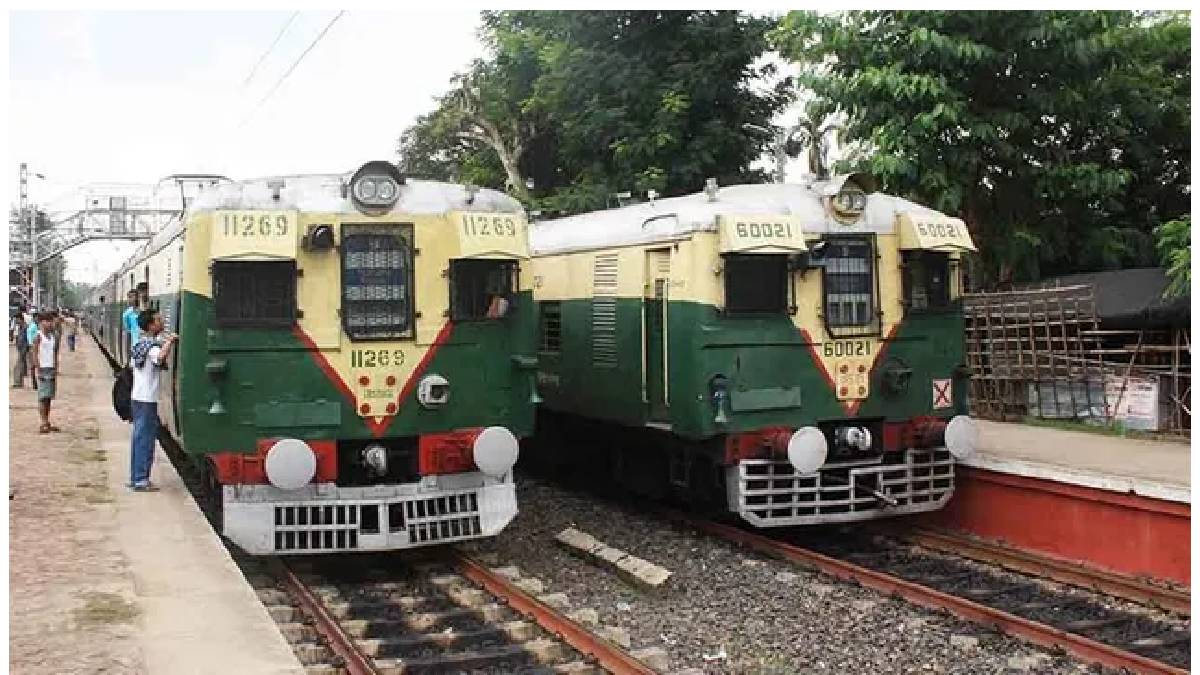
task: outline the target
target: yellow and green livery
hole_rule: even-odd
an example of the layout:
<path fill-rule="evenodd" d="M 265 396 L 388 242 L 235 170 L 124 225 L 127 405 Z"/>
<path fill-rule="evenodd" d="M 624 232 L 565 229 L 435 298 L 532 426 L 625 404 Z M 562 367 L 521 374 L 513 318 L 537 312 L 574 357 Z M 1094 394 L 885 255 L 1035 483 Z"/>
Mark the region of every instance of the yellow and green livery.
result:
<path fill-rule="evenodd" d="M 637 489 L 715 503 L 760 526 L 840 522 L 937 509 L 953 491 L 953 461 L 973 448 L 973 426 L 966 413 L 961 297 L 963 256 L 975 247 L 963 222 L 902 199 L 877 193 L 869 176 L 857 174 L 801 184 L 745 185 L 720 188 L 711 183 L 705 192 L 533 224 L 531 234 L 533 289 L 539 312 L 539 436 L 563 438 L 557 454 L 598 450 L 621 479 Z"/>
<path fill-rule="evenodd" d="M 167 431 L 200 466 L 220 504 L 223 533 L 248 552 L 258 554 L 396 549 L 497 534 L 517 513 L 511 469 L 517 458 L 518 438 L 533 432 L 536 321 L 529 285 L 526 218 L 518 202 L 501 193 L 462 185 L 405 179 L 387 162 L 370 162 L 352 174 L 290 176 L 240 182 L 217 182 L 200 193 L 182 214 L 93 292 L 89 314 L 96 337 L 117 359 L 127 359 L 130 339 L 119 319 L 131 295 L 138 308 L 157 308 L 180 337 L 177 355 L 166 374 L 158 411 Z"/>

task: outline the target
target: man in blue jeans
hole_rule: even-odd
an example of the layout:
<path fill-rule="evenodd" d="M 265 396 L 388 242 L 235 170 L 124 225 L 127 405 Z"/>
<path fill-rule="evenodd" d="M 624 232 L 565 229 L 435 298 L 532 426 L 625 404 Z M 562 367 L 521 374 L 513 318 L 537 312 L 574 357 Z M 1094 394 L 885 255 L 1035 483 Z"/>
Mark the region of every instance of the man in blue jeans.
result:
<path fill-rule="evenodd" d="M 149 491 L 157 489 L 149 481 L 159 423 L 157 408 L 161 371 L 165 369 L 178 335 L 163 336 L 163 321 L 156 311 L 149 309 L 140 313 L 138 317 L 141 338 L 132 349 L 131 362 L 133 373 L 133 383 L 131 393 L 131 407 L 133 428 L 131 442 L 131 474 L 130 487 L 136 491 Z"/>

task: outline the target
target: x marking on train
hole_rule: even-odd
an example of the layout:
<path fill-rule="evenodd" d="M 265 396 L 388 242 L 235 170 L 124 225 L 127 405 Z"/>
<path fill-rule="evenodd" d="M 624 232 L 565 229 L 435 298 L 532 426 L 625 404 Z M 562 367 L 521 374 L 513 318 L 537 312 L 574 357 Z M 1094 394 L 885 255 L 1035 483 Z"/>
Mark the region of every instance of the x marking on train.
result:
<path fill-rule="evenodd" d="M 944 408 L 952 406 L 951 393 L 951 379 L 937 380 L 936 378 L 933 382 L 933 408 Z"/>

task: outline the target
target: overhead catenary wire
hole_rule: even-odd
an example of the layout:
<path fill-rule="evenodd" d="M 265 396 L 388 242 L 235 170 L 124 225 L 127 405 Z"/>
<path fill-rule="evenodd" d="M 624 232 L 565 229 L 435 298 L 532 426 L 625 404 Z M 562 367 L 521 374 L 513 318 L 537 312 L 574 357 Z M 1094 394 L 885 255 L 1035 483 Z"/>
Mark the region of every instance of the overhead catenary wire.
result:
<path fill-rule="evenodd" d="M 300 12 L 295 10 L 288 18 L 270 45 L 259 58 L 250 71 L 242 83 L 243 87 L 247 86 L 253 78 L 262 64 L 274 49 Z"/>
<path fill-rule="evenodd" d="M 249 120 L 273 95 L 306 57 L 324 37 L 335 23 L 345 14 L 345 10 L 341 10 L 332 18 L 308 46 L 299 56 L 256 105 L 255 107 L 242 123 L 243 127 Z"/>

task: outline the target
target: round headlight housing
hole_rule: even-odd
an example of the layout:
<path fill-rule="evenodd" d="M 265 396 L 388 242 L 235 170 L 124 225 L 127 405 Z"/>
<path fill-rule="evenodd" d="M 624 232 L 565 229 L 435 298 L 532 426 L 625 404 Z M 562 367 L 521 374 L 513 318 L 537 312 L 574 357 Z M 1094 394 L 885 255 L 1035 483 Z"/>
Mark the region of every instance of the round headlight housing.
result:
<path fill-rule="evenodd" d="M 400 186 L 404 184 L 404 179 L 395 166 L 385 161 L 373 161 L 365 164 L 356 171 L 349 182 L 349 193 L 358 209 L 364 213 L 377 214 L 390 210 L 396 203 L 400 195 Z"/>
<path fill-rule="evenodd" d="M 859 219 L 865 210 L 867 202 L 867 194 L 855 184 L 847 182 L 839 192 L 833 196 L 831 202 L 833 214 L 836 219 L 845 223 L 853 222 Z"/>

